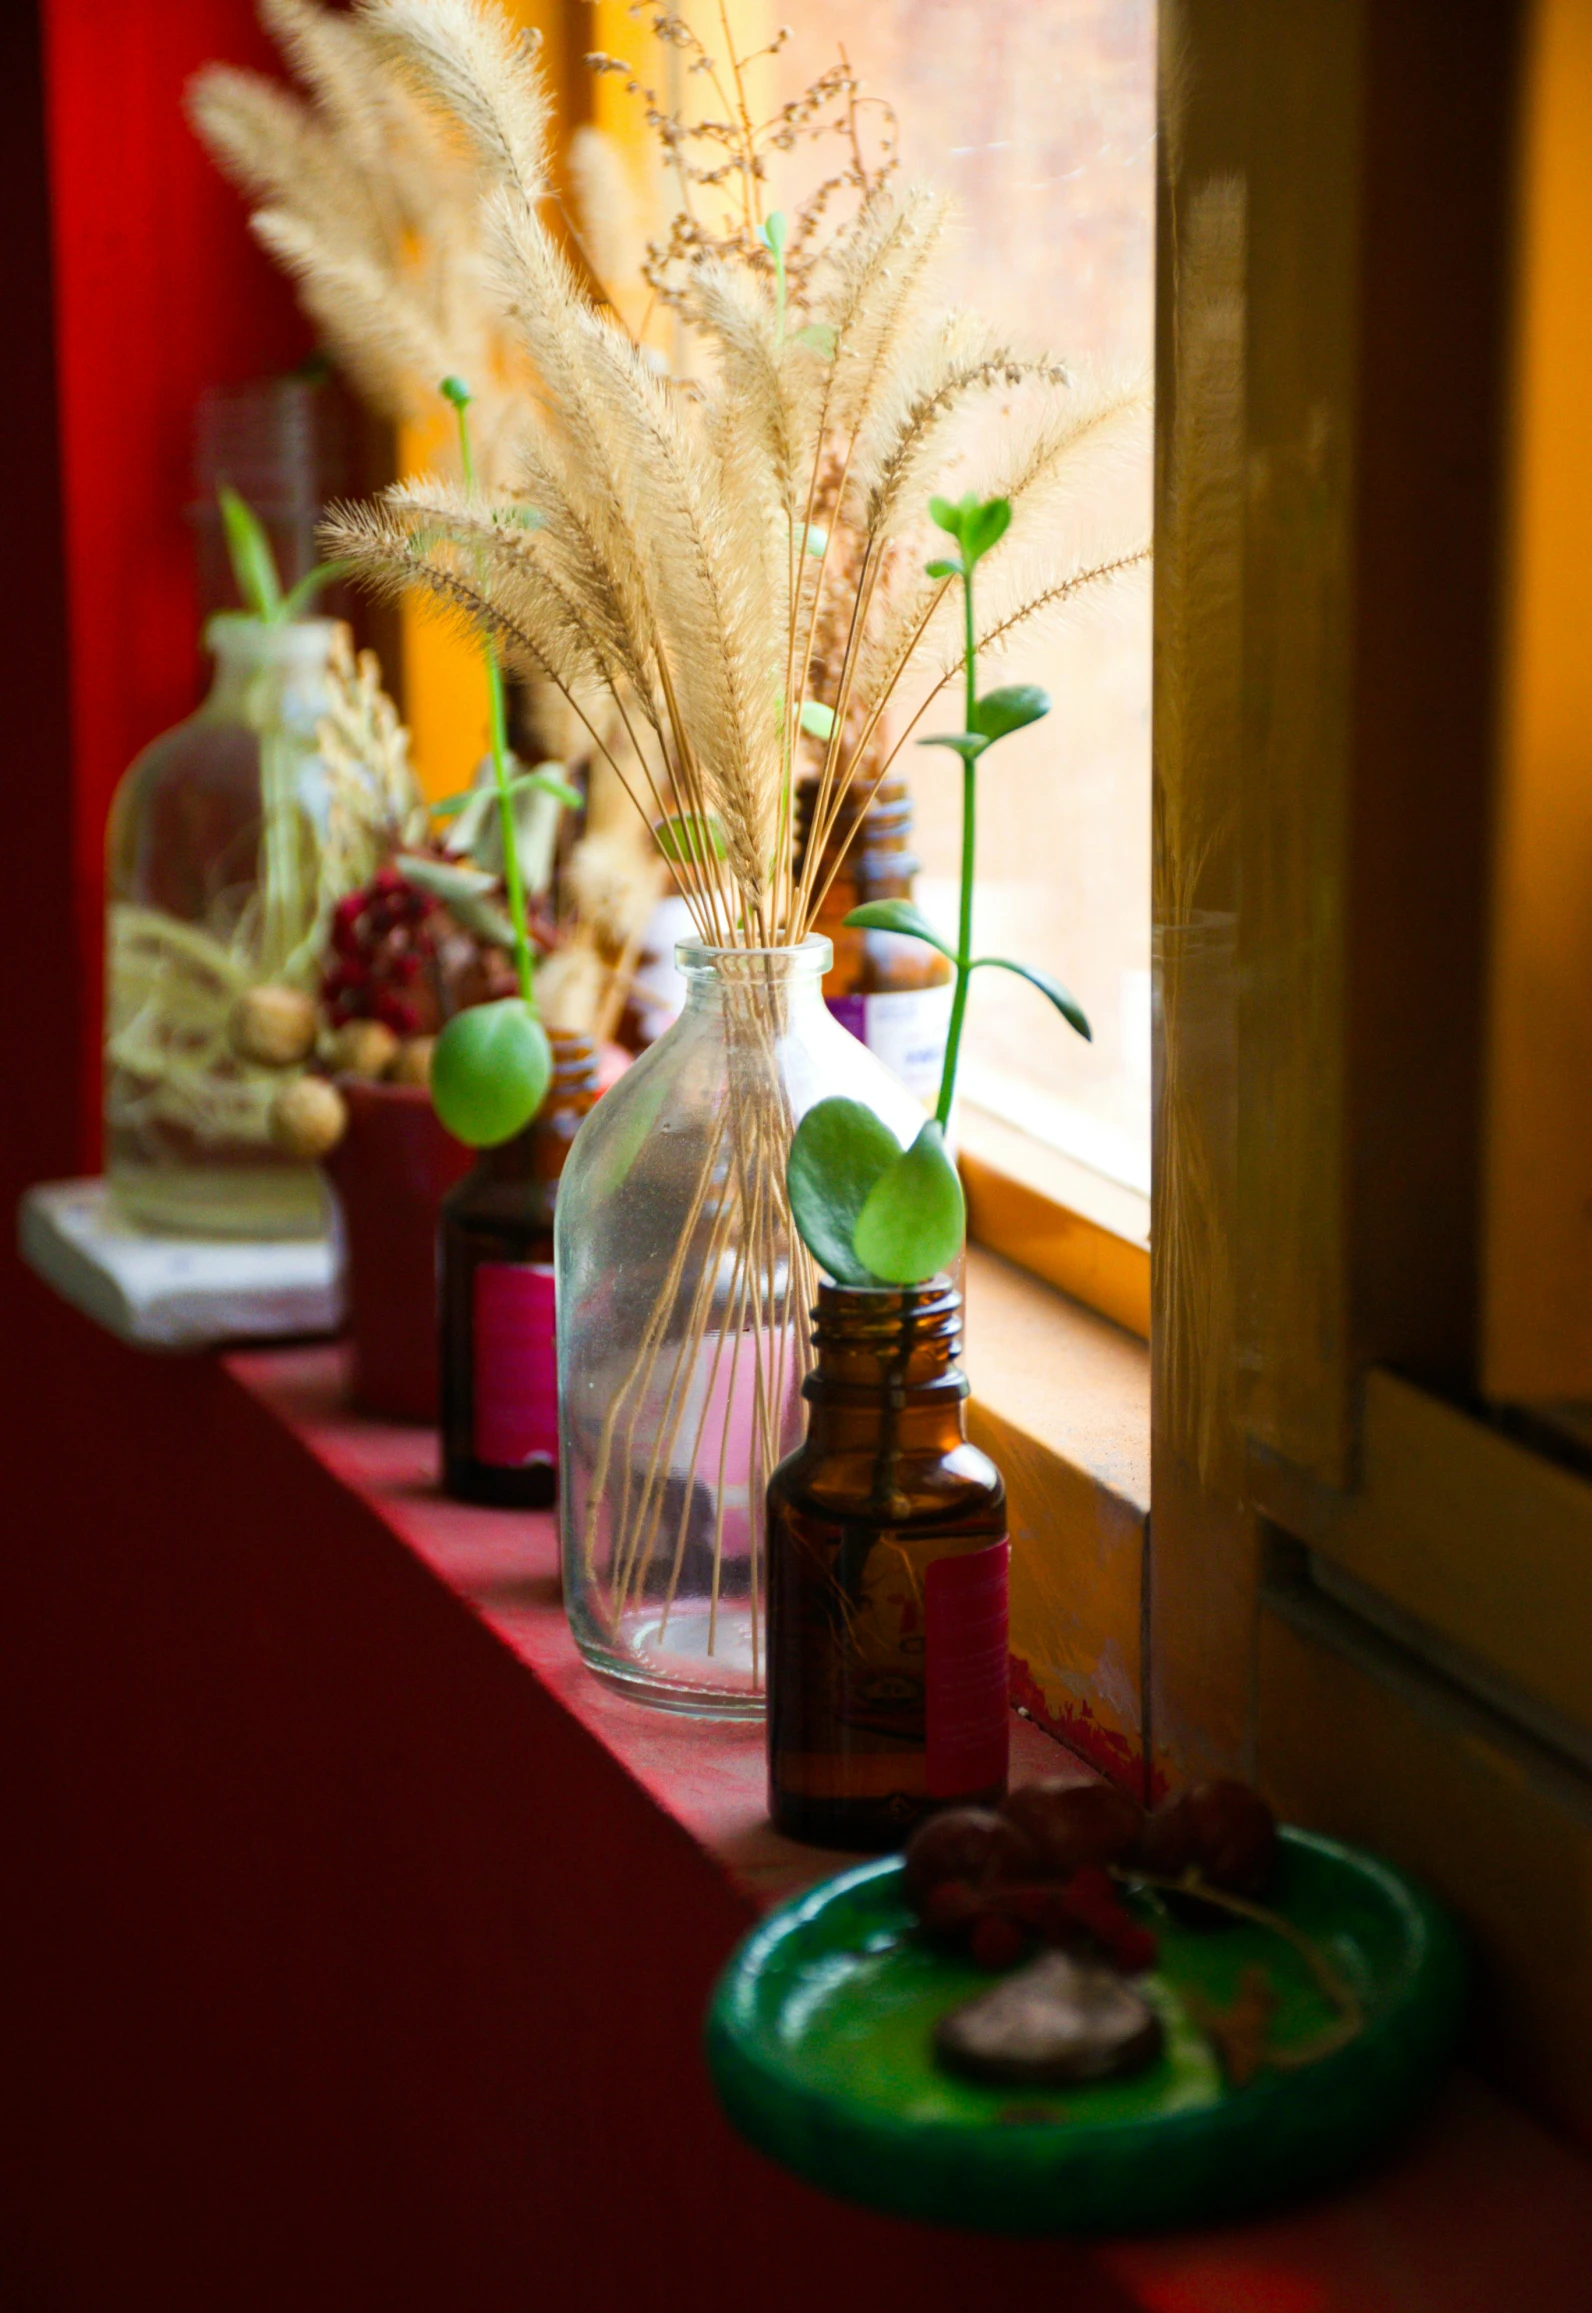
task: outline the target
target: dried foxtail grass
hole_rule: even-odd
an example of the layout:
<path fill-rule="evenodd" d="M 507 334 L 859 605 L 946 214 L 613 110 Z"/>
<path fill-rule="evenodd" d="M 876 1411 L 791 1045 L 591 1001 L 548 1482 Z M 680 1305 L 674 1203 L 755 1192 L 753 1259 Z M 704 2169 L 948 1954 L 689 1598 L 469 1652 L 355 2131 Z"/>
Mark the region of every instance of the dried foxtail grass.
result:
<path fill-rule="evenodd" d="M 1014 352 L 970 317 L 946 316 L 936 278 L 947 213 L 934 194 L 863 180 L 855 213 L 788 271 L 783 300 L 762 241 L 765 162 L 755 142 L 733 154 L 745 58 L 726 60 L 725 159 L 688 184 L 732 182 L 739 207 L 731 230 L 677 253 L 678 306 L 710 360 L 689 391 L 671 385 L 576 276 L 533 198 L 546 173 L 530 142 L 543 108 L 538 62 L 474 0 L 367 0 L 352 19 L 432 119 L 446 118 L 484 183 L 482 242 L 487 271 L 537 391 L 528 401 L 511 492 L 476 504 L 433 484 L 405 485 L 331 523 L 327 541 L 383 589 L 421 591 L 494 638 L 517 669 L 555 684 L 583 713 L 603 693 L 619 715 L 630 758 L 610 765 L 649 819 L 670 821 L 671 866 L 703 937 L 714 945 L 778 946 L 804 937 L 818 894 L 794 863 L 791 807 L 801 702 L 832 710 L 809 857 L 815 874 L 826 834 L 863 765 L 873 781 L 910 734 L 915 713 L 881 755 L 874 734 L 903 686 L 957 669 L 946 584 L 900 578 L 920 557 L 925 489 L 956 457 L 965 486 L 1009 494 L 1017 513 L 993 641 L 1118 576 L 1144 557 L 1142 541 L 1067 540 L 1063 510 L 1081 475 L 1142 431 L 1143 392 L 1075 384 L 1060 363 Z M 993 448 L 969 422 L 994 395 L 1013 417 Z M 685 131 L 659 114 L 664 147 L 678 161 Z M 660 16 L 660 38 L 686 38 Z"/>
<path fill-rule="evenodd" d="M 666 1276 L 629 1368 L 610 1391 L 582 1547 L 589 1571 L 608 1520 L 608 1619 L 615 1632 L 644 1607 L 672 1611 L 685 1541 L 675 1494 L 682 1461 L 721 1494 L 730 1429 L 701 1373 L 730 1357 L 730 1393 L 750 1391 L 754 1503 L 779 1453 L 806 1350 L 809 1265 L 790 1225 L 783 1175 L 793 1118 L 781 1071 L 783 978 L 758 971 L 757 952 L 799 944 L 820 906 L 825 840 L 852 791 L 859 806 L 963 662 L 950 583 L 926 580 L 928 490 L 954 471 L 957 488 L 1012 497 L 1014 523 L 988 565 L 981 644 L 992 649 L 1111 587 L 1148 554 L 1141 535 L 1121 535 L 1100 476 L 1145 432 L 1143 391 L 1088 383 L 946 308 L 939 275 L 948 211 L 931 191 L 895 188 L 889 111 L 871 115 L 845 62 L 769 123 L 751 116 L 744 55 L 716 55 L 667 7 L 634 11 L 717 99 L 717 117 L 693 123 L 668 110 L 631 67 L 603 57 L 643 102 L 679 189 L 680 212 L 643 272 L 693 342 L 689 384 L 669 381 L 565 254 L 545 213 L 547 105 L 536 55 L 483 0 L 360 0 L 331 38 L 422 156 L 461 265 L 463 311 L 484 352 L 437 361 L 487 391 L 494 453 L 478 496 L 422 479 L 335 514 L 325 540 L 382 591 L 420 594 L 562 697 L 600 764 L 653 828 L 702 940 L 725 958 L 726 1107 L 705 1154 L 679 1257 L 700 1221 L 711 1234 L 709 1269 Z M 377 167 L 339 239 L 331 183 L 355 165 L 365 114 L 322 73 L 310 108 L 250 142 L 236 77 L 201 84 L 200 124 L 244 181 L 270 193 L 266 234 L 359 376 L 413 378 L 410 345 L 453 345 L 447 266 L 426 262 L 412 279 L 388 229 L 406 194 Z M 769 229 L 769 173 L 781 150 L 832 130 L 843 162 L 787 231 L 782 278 Z M 792 805 L 802 727 L 825 736 L 809 842 L 797 863 Z M 312 199 L 293 202 L 284 155 L 291 139 L 314 161 Z M 329 24 L 302 0 L 269 0 L 278 24 Z M 759 1577 L 754 1533 L 749 1605 L 754 1666 Z M 370 292 L 383 280 L 402 292 L 384 320 Z M 717 1628 L 720 1580 L 716 1545 L 710 1623 Z"/>
<path fill-rule="evenodd" d="M 490 284 L 478 145 L 462 135 L 451 110 L 426 100 L 406 48 L 370 19 L 300 0 L 259 0 L 260 20 L 279 44 L 301 86 L 295 91 L 255 73 L 212 64 L 193 78 L 187 96 L 188 115 L 207 150 L 250 202 L 252 231 L 298 285 L 300 297 L 326 346 L 366 401 L 393 421 L 434 419 L 439 379 L 451 373 L 469 377 L 476 396 L 476 462 L 494 487 L 510 482 L 513 439 L 536 383 L 523 348 Z M 535 170 L 537 197 L 547 130 L 546 109 L 518 70 L 505 77 L 498 68 L 518 60 L 515 37 L 495 14 L 480 11 L 446 27 L 447 50 L 432 61 L 441 76 L 460 41 L 452 95 L 470 105 L 479 79 L 503 80 L 516 110 L 494 130 L 492 114 L 477 112 L 473 125 L 499 173 L 516 159 Z M 407 37 L 424 45 L 428 31 L 423 8 Z"/>

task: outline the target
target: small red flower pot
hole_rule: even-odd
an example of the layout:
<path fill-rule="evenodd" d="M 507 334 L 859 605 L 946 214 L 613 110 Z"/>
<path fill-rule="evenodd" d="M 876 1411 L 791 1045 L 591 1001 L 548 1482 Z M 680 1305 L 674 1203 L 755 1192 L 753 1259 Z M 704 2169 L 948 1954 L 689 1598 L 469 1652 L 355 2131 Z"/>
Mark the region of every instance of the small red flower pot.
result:
<path fill-rule="evenodd" d="M 393 1419 L 434 1423 L 438 1412 L 438 1337 L 436 1243 L 441 1198 L 474 1163 L 476 1153 L 453 1138 L 437 1120 L 425 1087 L 342 1079 L 339 1086 L 348 1104 L 349 1128 L 325 1165 L 341 1200 L 346 1237 L 352 1399 L 361 1410 Z"/>

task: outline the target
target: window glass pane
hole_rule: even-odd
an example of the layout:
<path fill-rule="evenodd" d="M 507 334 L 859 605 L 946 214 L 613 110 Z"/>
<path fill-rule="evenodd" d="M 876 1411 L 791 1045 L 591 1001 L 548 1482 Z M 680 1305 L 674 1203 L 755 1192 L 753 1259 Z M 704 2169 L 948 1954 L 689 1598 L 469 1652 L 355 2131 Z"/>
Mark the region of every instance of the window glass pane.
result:
<path fill-rule="evenodd" d="M 962 215 L 950 262 L 952 299 L 981 311 L 1022 349 L 1043 349 L 1117 373 L 1147 374 L 1153 354 L 1154 0 L 868 0 L 805 0 L 778 65 L 784 101 L 842 47 L 869 89 L 889 98 L 899 114 L 903 182 L 929 181 L 955 192 Z M 1049 720 L 1003 745 L 981 777 L 977 944 L 1052 970 L 1089 1012 L 1095 1042 L 1084 1046 L 1035 993 L 1005 974 L 981 973 L 974 981 L 962 1082 L 966 1094 L 1112 1176 L 1148 1190 L 1150 1061 L 1150 612 L 1148 583 L 1137 575 L 1103 607 L 1021 640 L 985 681 L 1042 681 L 1055 701 Z M 948 928 L 953 924 L 960 772 L 940 750 L 911 756 L 923 905 Z M 1113 473 L 1110 535 L 1121 544 L 1149 536 L 1151 492 L 1146 428 L 1144 457 Z"/>

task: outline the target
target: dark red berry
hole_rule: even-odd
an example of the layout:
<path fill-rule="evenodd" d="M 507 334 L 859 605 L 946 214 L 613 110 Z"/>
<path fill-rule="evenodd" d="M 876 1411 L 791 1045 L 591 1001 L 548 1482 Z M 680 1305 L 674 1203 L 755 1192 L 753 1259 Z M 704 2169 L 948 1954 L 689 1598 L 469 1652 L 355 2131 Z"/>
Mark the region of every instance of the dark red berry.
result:
<path fill-rule="evenodd" d="M 940 1881 L 928 1890 L 919 1909 L 925 1927 L 938 1934 L 948 1935 L 964 1929 L 977 1912 L 980 1900 L 977 1891 L 965 1880 L 957 1878 Z"/>
<path fill-rule="evenodd" d="M 1029 1941 L 1020 1926 L 999 1912 L 989 1912 L 978 1918 L 973 1925 L 968 1942 L 970 1955 L 978 1965 L 993 1970 L 1009 1968 L 1026 1953 Z"/>
<path fill-rule="evenodd" d="M 1018 1879 L 1030 1876 L 1033 1857 L 1020 1831 L 993 1811 L 969 1807 L 947 1809 L 927 1817 L 914 1831 L 905 1850 L 905 1885 L 908 1898 L 920 1912 L 931 1889 L 945 1879 L 961 1880 L 978 1889 L 1001 1879 Z"/>
<path fill-rule="evenodd" d="M 414 1004 L 390 989 L 382 989 L 376 996 L 373 1016 L 401 1037 L 418 1033 L 419 1015 Z"/>
<path fill-rule="evenodd" d="M 1140 1974 L 1155 1966 L 1158 1956 L 1158 1942 L 1152 1931 L 1129 1917 L 1113 1933 L 1108 1945 L 1109 1954 L 1115 1965 L 1125 1974 Z"/>
<path fill-rule="evenodd" d="M 1248 1786 L 1232 1779 L 1198 1784 L 1164 1802 L 1145 1824 L 1134 1855 L 1147 1871 L 1176 1880 L 1192 1868 L 1213 1886 L 1254 1900 L 1266 1894 L 1274 1869 L 1277 1845 L 1276 1821 L 1267 1803 Z"/>
<path fill-rule="evenodd" d="M 1083 1783 L 1054 1779 L 1019 1788 L 1004 1801 L 1001 1814 L 1021 1831 L 1036 1855 L 1040 1877 L 1066 1878 L 1083 1866 L 1119 1862 L 1131 1851 L 1144 1823 L 1143 1812 L 1136 1801 L 1112 1785 L 1101 1781 Z"/>

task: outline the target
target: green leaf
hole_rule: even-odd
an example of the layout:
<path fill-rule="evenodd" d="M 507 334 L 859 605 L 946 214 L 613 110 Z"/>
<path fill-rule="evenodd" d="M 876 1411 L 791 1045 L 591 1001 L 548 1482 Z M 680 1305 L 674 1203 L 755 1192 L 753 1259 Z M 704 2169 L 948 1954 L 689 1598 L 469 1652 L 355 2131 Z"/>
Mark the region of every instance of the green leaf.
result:
<path fill-rule="evenodd" d="M 1050 695 L 1040 685 L 1018 684 L 992 690 L 976 702 L 973 719 L 976 729 L 992 742 L 1040 720 L 1051 711 Z"/>
<path fill-rule="evenodd" d="M 473 399 L 469 388 L 459 376 L 450 374 L 441 381 L 438 390 L 442 397 L 449 401 L 460 412 L 467 408 Z"/>
<path fill-rule="evenodd" d="M 971 763 L 993 742 L 985 733 L 963 733 L 940 735 L 920 739 L 916 743 L 922 746 L 942 746 L 960 755 L 964 762 Z"/>
<path fill-rule="evenodd" d="M 820 557 L 825 553 L 828 543 L 828 531 L 821 526 L 815 524 L 806 526 L 805 537 L 805 551 L 807 555 L 815 558 Z"/>
<path fill-rule="evenodd" d="M 428 809 L 431 816 L 438 819 L 449 819 L 457 816 L 476 800 L 480 789 L 462 791 L 430 803 Z"/>
<path fill-rule="evenodd" d="M 683 814 L 669 817 L 656 825 L 654 834 L 665 859 L 677 864 L 699 864 L 708 857 L 723 859 L 727 854 L 722 826 L 716 815 Z"/>
<path fill-rule="evenodd" d="M 774 255 L 781 256 L 786 248 L 788 237 L 788 223 L 783 211 L 773 211 L 765 222 L 758 227 L 756 236 L 760 243 Z"/>
<path fill-rule="evenodd" d="M 962 575 L 963 565 L 958 559 L 936 558 L 925 565 L 925 574 L 936 580 L 949 579 Z"/>
<path fill-rule="evenodd" d="M 1011 504 L 1003 497 L 980 502 L 964 502 L 960 538 L 966 563 L 970 569 L 1000 541 L 1009 526 L 1012 516 Z"/>
<path fill-rule="evenodd" d="M 873 1184 L 854 1228 L 852 1242 L 856 1257 L 887 1284 L 918 1285 L 955 1261 L 965 1238 L 965 1204 L 959 1176 L 945 1148 L 939 1122 L 928 1119 L 912 1144 Z"/>
<path fill-rule="evenodd" d="M 398 872 L 410 884 L 444 901 L 481 895 L 495 888 L 497 878 L 486 871 L 410 854 L 399 854 L 393 862 Z M 464 799 L 475 800 L 479 790 Z"/>
<path fill-rule="evenodd" d="M 833 358 L 838 341 L 837 329 L 831 324 L 814 322 L 806 325 L 795 333 L 792 341 L 817 352 L 826 360 Z"/>
<path fill-rule="evenodd" d="M 835 725 L 835 716 L 832 708 L 814 700 L 803 701 L 799 719 L 801 730 L 809 737 L 826 742 L 832 737 Z"/>
<path fill-rule="evenodd" d="M 1075 999 L 1059 981 L 1041 970 L 1010 959 L 992 956 L 975 959 L 971 968 L 975 970 L 989 966 L 1008 970 L 1025 979 L 1046 996 L 1081 1037 L 1092 1042 L 1092 1032 L 1087 1018 Z"/>
<path fill-rule="evenodd" d="M 802 1119 L 793 1140 L 787 1167 L 787 1184 L 793 1216 L 804 1243 L 822 1267 L 841 1284 L 866 1285 L 878 1282 L 854 1250 L 853 1232 L 874 1186 L 901 1158 L 901 1148 L 890 1128 L 865 1104 L 838 1096 L 819 1101 Z"/>
<path fill-rule="evenodd" d="M 942 496 L 931 496 L 929 503 L 929 512 L 934 523 L 954 538 L 961 544 L 963 520 L 969 501 L 954 502 Z"/>
<path fill-rule="evenodd" d="M 509 779 L 508 790 L 510 794 L 531 790 L 552 796 L 567 808 L 578 809 L 583 805 L 584 798 L 580 789 L 545 768 L 540 769 Z"/>
<path fill-rule="evenodd" d="M 339 558 L 314 567 L 300 578 L 282 599 L 277 616 L 280 621 L 286 623 L 298 618 L 322 589 L 340 580 L 356 567 L 351 559 Z"/>
<path fill-rule="evenodd" d="M 551 1051 L 541 1022 L 521 998 L 515 997 L 473 1007 L 455 1015 L 440 1035 L 432 1057 L 431 1088 L 434 1110 L 447 1130 L 470 1147 L 492 1147 L 511 1139 L 533 1119 L 545 1096 L 552 1073 Z"/>
<path fill-rule="evenodd" d="M 925 941 L 954 963 L 957 955 L 913 902 L 900 899 L 888 899 L 865 903 L 849 912 L 843 919 L 845 926 L 893 932 Z"/>
<path fill-rule="evenodd" d="M 267 532 L 249 504 L 225 482 L 217 491 L 231 567 L 244 608 L 265 621 L 274 621 L 281 612 L 282 593 L 275 560 Z"/>
<path fill-rule="evenodd" d="M 515 939 L 512 924 L 493 899 L 499 878 L 488 871 L 401 853 L 393 864 L 406 881 L 440 900 L 464 929 L 497 946 L 512 947 Z M 477 803 L 481 798 L 478 789 L 467 800 Z"/>

